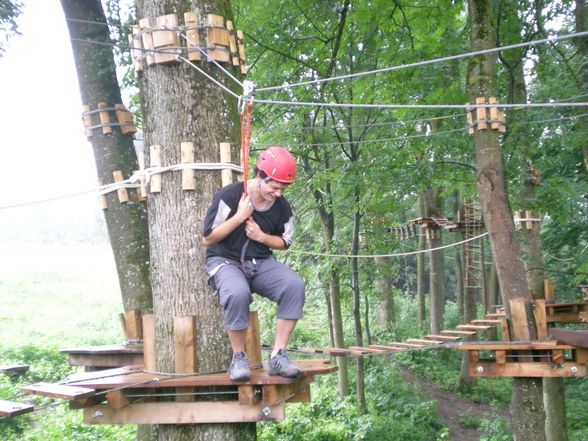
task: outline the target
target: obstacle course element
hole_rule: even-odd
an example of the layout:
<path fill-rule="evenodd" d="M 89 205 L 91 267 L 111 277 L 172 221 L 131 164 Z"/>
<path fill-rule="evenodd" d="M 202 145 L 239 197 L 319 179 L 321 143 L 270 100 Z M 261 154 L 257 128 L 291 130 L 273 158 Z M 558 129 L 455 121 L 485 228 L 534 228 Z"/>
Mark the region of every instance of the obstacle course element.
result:
<path fill-rule="evenodd" d="M 194 316 L 174 317 L 174 332 L 175 373 L 156 373 L 155 332 L 154 315 L 140 315 L 140 311 L 129 311 L 121 317 L 127 345 L 109 345 L 98 347 L 63 350 L 69 354 L 70 362 L 79 365 L 85 363 L 87 372 L 72 376 L 65 382 L 57 384 L 38 383 L 22 388 L 23 393 L 46 396 L 70 401 L 70 408 L 84 410 L 84 423 L 91 424 L 182 424 L 251 422 L 272 420 L 281 422 L 285 417 L 285 403 L 311 401 L 310 388 L 315 375 L 334 372 L 338 367 L 329 364 L 329 360 L 294 360 L 303 373 L 299 378 L 286 378 L 269 375 L 267 363 L 262 363 L 259 336 L 259 323 L 256 311 L 251 313 L 245 348 L 252 366 L 251 380 L 244 382 L 232 382 L 225 371 L 201 373 L 196 372 L 197 363 L 196 342 L 196 320 Z M 128 361 L 123 355 L 141 356 L 141 364 L 102 370 L 94 370 L 119 362 L 124 363 Z"/>
<path fill-rule="evenodd" d="M 118 127 L 122 134 L 135 133 L 137 129 L 134 122 L 132 113 L 127 110 L 123 104 L 114 104 L 114 107 L 108 107 L 107 103 L 102 102 L 97 104 L 97 109 L 92 110 L 90 105 L 83 105 L 82 118 L 84 124 L 86 136 L 90 138 L 95 134 L 94 130 L 101 129 L 103 134 L 108 135 L 113 133 L 112 127 Z M 111 113 L 115 114 L 116 122 L 111 121 Z M 97 125 L 95 122 L 96 115 L 98 115 L 99 122 Z"/>
<path fill-rule="evenodd" d="M 476 130 L 486 130 L 489 128 L 493 130 L 497 130 L 501 133 L 505 133 L 506 129 L 504 122 L 505 120 L 504 112 L 496 107 L 478 107 L 467 102 L 466 105 L 466 117 L 469 134 L 473 135 Z M 488 97 L 488 104 L 485 97 L 478 97 L 476 100 L 476 105 L 494 104 L 498 105 L 499 103 L 495 97 Z M 488 119 L 488 112 L 490 117 Z"/>
<path fill-rule="evenodd" d="M 541 222 L 542 221 L 541 216 L 539 212 L 534 213 L 530 210 L 520 211 L 522 210 L 516 210 L 514 216 L 514 222 L 517 230 L 524 230 L 522 229 L 530 230 L 536 228 L 540 228 Z"/>
<path fill-rule="evenodd" d="M 129 42 L 134 68 L 137 73 L 154 64 L 164 64 L 178 61 L 178 56 L 184 57 L 190 61 L 196 61 L 205 58 L 239 67 L 242 74 L 247 73 L 243 31 L 234 29 L 233 23 L 229 20 L 225 21 L 223 17 L 215 14 L 207 14 L 203 25 L 198 24 L 198 15 L 194 12 L 185 12 L 184 17 L 184 26 L 180 25 L 177 14 L 170 14 L 156 17 L 153 25 L 148 18 L 139 19 L 139 26 L 133 26 L 133 31 L 129 38 Z M 205 30 L 205 47 L 200 46 L 201 37 L 200 30 Z"/>

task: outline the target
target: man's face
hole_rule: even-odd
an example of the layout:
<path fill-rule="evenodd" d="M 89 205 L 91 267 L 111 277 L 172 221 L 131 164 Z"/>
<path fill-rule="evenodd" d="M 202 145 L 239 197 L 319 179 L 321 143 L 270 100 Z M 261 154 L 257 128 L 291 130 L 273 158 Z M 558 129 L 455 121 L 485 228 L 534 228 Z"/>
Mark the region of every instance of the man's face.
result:
<path fill-rule="evenodd" d="M 261 184 L 260 190 L 261 194 L 266 201 L 272 201 L 279 197 L 281 197 L 284 190 L 287 188 L 288 184 L 286 184 L 271 180 L 267 181 L 263 181 L 262 186 Z"/>

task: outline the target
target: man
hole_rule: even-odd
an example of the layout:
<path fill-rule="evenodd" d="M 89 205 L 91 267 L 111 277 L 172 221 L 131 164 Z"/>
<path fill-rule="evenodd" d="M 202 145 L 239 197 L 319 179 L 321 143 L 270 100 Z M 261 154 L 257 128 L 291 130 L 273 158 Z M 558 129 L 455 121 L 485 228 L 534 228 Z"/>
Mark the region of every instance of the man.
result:
<path fill-rule="evenodd" d="M 275 342 L 269 359 L 270 375 L 280 375 L 286 377 L 297 377 L 302 373 L 287 356 L 286 347 L 298 320 L 302 318 L 305 290 L 303 281 L 295 272 L 275 259 L 271 249 L 286 249 L 292 244 L 293 218 L 291 206 L 282 194 L 289 184 L 294 183 L 296 172 L 295 160 L 287 150 L 279 147 L 270 147 L 262 153 L 257 161 L 253 179 L 248 180 L 246 195 L 243 183 L 239 182 L 222 188 L 215 196 L 204 221 L 203 242 L 207 247 L 205 269 L 218 292 L 221 306 L 223 307 L 228 335 L 233 351 L 233 360 L 228 373 L 232 381 L 247 381 L 250 377 L 249 361 L 244 351 L 246 330 L 249 325 L 249 306 L 253 300 L 251 291 L 278 303 Z"/>

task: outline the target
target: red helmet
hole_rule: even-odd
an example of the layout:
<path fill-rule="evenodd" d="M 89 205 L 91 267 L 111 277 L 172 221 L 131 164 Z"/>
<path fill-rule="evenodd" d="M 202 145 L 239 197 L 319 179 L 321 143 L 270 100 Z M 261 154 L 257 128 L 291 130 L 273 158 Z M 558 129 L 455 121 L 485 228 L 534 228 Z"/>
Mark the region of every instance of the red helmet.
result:
<path fill-rule="evenodd" d="M 256 165 L 258 169 L 266 173 L 269 179 L 274 180 L 281 183 L 290 184 L 295 181 L 296 171 L 296 167 L 295 160 L 291 153 L 285 149 L 280 147 L 268 147 L 260 156 L 257 161 Z"/>

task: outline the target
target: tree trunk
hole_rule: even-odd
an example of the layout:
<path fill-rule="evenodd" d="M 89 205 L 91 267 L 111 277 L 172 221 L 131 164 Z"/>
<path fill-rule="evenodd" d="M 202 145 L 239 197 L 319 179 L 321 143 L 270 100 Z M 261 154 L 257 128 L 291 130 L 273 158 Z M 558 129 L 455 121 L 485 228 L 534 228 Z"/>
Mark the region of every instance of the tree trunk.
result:
<path fill-rule="evenodd" d="M 583 58 L 583 62 L 581 64 L 581 71 L 579 76 L 582 80 L 583 88 L 579 93 L 586 93 L 588 88 L 588 37 L 585 36 L 574 38 L 574 42 L 579 52 Z M 583 32 L 587 30 L 588 14 L 588 8 L 586 0 L 576 0 L 574 13 L 575 17 L 575 32 Z M 586 169 L 588 171 L 588 143 L 582 143 L 582 147 Z M 578 123 L 583 133 L 588 133 L 588 124 L 583 118 L 579 118 Z"/>
<path fill-rule="evenodd" d="M 498 143 L 498 131 L 489 129 L 483 130 L 477 129 L 474 135 L 474 140 L 478 170 L 478 191 L 493 254 L 496 260 L 499 282 L 506 302 L 507 312 L 510 314 L 508 301 L 517 299 L 531 301 L 519 245 L 514 234 L 514 228 L 507 198 L 502 167 L 501 149 Z M 513 432 L 517 441 L 545 441 L 544 413 L 541 406 L 542 400 L 541 379 L 531 378 L 514 378 L 511 410 Z M 469 0 L 468 4 L 471 32 L 472 52 L 494 47 L 495 32 L 492 23 L 492 2 L 488 0 Z M 496 62 L 495 55 L 488 54 L 470 58 L 468 66 L 468 84 L 471 103 L 477 98 L 494 96 L 494 86 Z M 513 340 L 524 340 L 536 338 L 535 327 L 528 324 L 532 317 L 526 318 L 526 325 L 521 317 L 511 317 L 520 323 L 512 331 Z"/>
<path fill-rule="evenodd" d="M 173 317 L 192 315 L 196 317 L 196 370 L 202 372 L 228 368 L 232 355 L 226 334 L 222 309 L 206 282 L 207 277 L 202 268 L 205 254 L 201 239 L 203 219 L 214 194 L 222 185 L 219 171 L 198 171 L 196 176 L 196 191 L 182 191 L 180 172 L 170 172 L 162 174 L 162 192 L 149 195 L 149 227 L 151 242 L 151 272 L 156 328 L 157 371 L 174 372 L 174 356 Z M 143 70 L 139 77 L 144 120 L 145 146 L 161 145 L 162 167 L 181 163 L 180 146 L 181 142 L 194 142 L 194 162 L 219 162 L 219 142 L 230 142 L 233 147 L 233 157 L 237 158 L 235 146 L 239 145 L 239 127 L 236 111 L 237 101 L 212 82 L 183 62 L 174 62 L 167 64 L 154 64 Z M 164 441 L 197 441 L 254 440 L 256 436 L 256 423 L 232 424 L 160 425 L 153 426 L 153 439 Z M 141 0 L 137 2 L 138 18 L 150 18 L 151 25 L 155 23 L 155 17 L 174 12 L 182 18 L 184 12 L 191 11 L 202 17 L 211 12 L 232 20 L 229 1 L 221 1 Z M 211 63 L 201 62 L 198 66 L 227 87 L 234 88 L 234 84 Z"/>
<path fill-rule="evenodd" d="M 430 272 L 429 276 L 430 284 L 430 330 L 432 334 L 438 335 L 443 327 L 444 305 L 444 255 L 443 250 L 438 250 L 429 252 L 430 258 Z M 424 189 L 423 194 L 425 217 L 435 217 L 439 218 L 443 217 L 443 199 L 439 196 L 442 190 L 440 189 Z M 433 249 L 442 246 L 442 242 L 441 229 L 430 230 L 429 248 Z"/>
<path fill-rule="evenodd" d="M 351 281 L 353 296 L 353 310 L 356 346 L 363 347 L 363 336 L 361 318 L 361 294 L 359 284 L 359 271 L 357 258 L 351 258 Z M 359 408 L 362 413 L 367 413 L 367 408 L 365 394 L 365 385 L 363 357 L 357 357 L 356 368 L 356 384 Z M 352 243 L 352 255 L 357 255 L 359 252 L 359 231 L 362 214 L 356 210 L 354 214 L 353 222 Z M 355 198 L 356 206 L 359 206 L 359 189 L 355 188 Z"/>
<path fill-rule="evenodd" d="M 376 308 L 375 322 L 378 326 L 385 327 L 389 324 L 394 322 L 395 318 L 395 313 L 393 293 L 392 287 L 393 283 L 390 273 L 391 269 L 390 259 L 383 257 L 376 257 L 375 261 L 378 271 L 375 287 L 378 298 Z"/>
<path fill-rule="evenodd" d="M 424 329 L 425 325 L 426 312 L 425 291 L 426 278 L 425 271 L 425 253 L 422 252 L 417 255 L 417 319 L 420 330 Z M 422 231 L 419 229 L 418 244 L 418 251 L 424 251 L 426 248 L 426 238 Z M 419 216 L 424 218 L 424 200 L 422 192 L 419 195 Z"/>
<path fill-rule="evenodd" d="M 112 48 L 107 45 L 88 44 L 78 40 L 85 39 L 107 43 L 111 42 L 104 12 L 100 0 L 85 0 L 82 7 L 79 1 L 71 0 L 61 0 L 70 35 L 82 102 L 93 110 L 98 109 L 98 103 L 106 103 L 108 108 L 122 103 Z M 129 311 L 135 308 L 149 314 L 152 310 L 151 287 L 149 281 L 149 241 L 147 221 L 147 212 L 144 202 L 139 202 L 134 192 L 129 192 L 130 203 L 119 203 L 116 192 L 107 194 L 108 209 L 104 210 L 107 229 L 117 270 L 124 310 Z M 125 179 L 130 177 L 134 171 L 139 169 L 131 132 L 123 135 L 119 127 L 112 127 L 112 134 L 104 135 L 101 129 L 94 129 L 90 140 L 94 153 L 98 177 L 106 184 L 114 182 L 113 171 L 121 170 Z M 98 117 L 94 115 L 92 123 L 98 125 Z M 88 23 L 76 20 L 83 20 L 97 23 Z"/>

